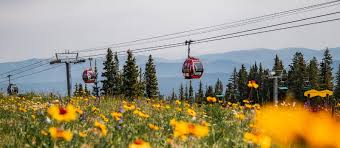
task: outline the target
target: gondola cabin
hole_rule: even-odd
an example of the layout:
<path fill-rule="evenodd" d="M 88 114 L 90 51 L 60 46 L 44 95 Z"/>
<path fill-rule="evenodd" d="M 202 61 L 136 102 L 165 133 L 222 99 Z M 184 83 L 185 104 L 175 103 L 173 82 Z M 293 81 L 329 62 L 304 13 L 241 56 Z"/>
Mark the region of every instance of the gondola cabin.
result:
<path fill-rule="evenodd" d="M 89 69 L 84 70 L 82 77 L 84 82 L 87 83 L 94 83 L 96 80 L 96 74 L 91 68 Z"/>
<path fill-rule="evenodd" d="M 198 58 L 190 57 L 188 58 L 187 58 L 183 64 L 182 71 L 183 75 L 185 79 L 197 79 L 201 78 L 202 74 L 203 76 L 203 72 L 204 70 L 203 65 Z"/>
<path fill-rule="evenodd" d="M 13 95 L 18 94 L 18 87 L 14 84 L 9 84 L 8 89 L 7 87 L 7 92 L 9 95 Z"/>

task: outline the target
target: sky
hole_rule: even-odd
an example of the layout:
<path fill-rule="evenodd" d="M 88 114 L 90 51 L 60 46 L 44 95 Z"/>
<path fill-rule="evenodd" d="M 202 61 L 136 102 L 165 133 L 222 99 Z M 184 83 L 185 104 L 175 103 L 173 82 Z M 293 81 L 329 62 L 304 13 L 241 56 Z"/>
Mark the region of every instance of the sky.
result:
<path fill-rule="evenodd" d="M 50 58 L 57 52 L 68 50 L 72 51 L 100 47 L 105 48 L 112 44 L 143 38 L 187 30 L 229 22 L 235 21 L 315 4 L 331 0 L 56 0 L 0 0 L 0 62 L 16 61 L 33 58 Z M 316 49 L 323 49 L 327 47 L 340 47 L 340 21 L 295 29 L 244 37 L 199 44 L 192 46 L 192 55 L 198 55 L 256 48 L 269 48 L 274 49 L 294 47 L 302 47 Z M 145 44 L 118 48 L 114 48 L 115 51 L 124 51 L 128 49 L 133 49 L 180 42 L 190 39 L 195 39 L 234 32 L 242 30 L 311 16 L 323 14 L 340 10 L 340 6 L 338 5 L 327 9 L 304 13 L 246 26 L 228 29 L 212 33 L 195 36 L 189 36 L 173 40 Z M 149 54 L 168 59 L 174 59 L 186 57 L 186 47 L 178 47 L 141 54 Z M 81 56 L 104 53 L 105 49 L 89 53 L 80 53 Z M 328 18 L 340 17 L 339 15 Z"/>

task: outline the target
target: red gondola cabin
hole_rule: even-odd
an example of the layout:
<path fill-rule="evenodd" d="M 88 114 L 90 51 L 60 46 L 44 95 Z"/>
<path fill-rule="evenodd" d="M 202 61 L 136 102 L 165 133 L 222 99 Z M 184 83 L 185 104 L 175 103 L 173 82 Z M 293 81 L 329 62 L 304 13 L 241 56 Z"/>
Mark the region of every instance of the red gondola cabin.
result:
<path fill-rule="evenodd" d="M 96 80 L 96 73 L 90 68 L 91 69 L 86 69 L 83 73 L 82 77 L 84 82 L 87 83 L 94 83 Z"/>
<path fill-rule="evenodd" d="M 190 57 L 188 58 L 187 58 L 185 62 L 183 64 L 182 72 L 186 80 L 187 79 L 198 79 L 203 75 L 203 71 L 204 71 L 202 63 L 200 62 L 198 58 Z"/>

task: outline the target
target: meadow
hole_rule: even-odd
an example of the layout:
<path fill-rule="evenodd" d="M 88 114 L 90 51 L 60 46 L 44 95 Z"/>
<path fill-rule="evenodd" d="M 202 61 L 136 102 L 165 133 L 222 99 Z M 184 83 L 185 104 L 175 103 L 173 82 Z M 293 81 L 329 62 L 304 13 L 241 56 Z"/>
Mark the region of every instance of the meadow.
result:
<path fill-rule="evenodd" d="M 340 147 L 340 125 L 338 112 L 332 117 L 329 111 L 311 112 L 294 102 L 282 102 L 277 106 L 255 104 L 248 100 L 244 100 L 240 103 L 222 102 L 213 97 L 206 98 L 206 104 L 190 104 L 185 101 L 167 101 L 155 99 L 140 98 L 133 101 L 121 98 L 101 97 L 100 102 L 94 97 L 78 97 L 58 99 L 52 96 L 41 96 L 32 94 L 19 97 L 11 96 L 0 96 L 0 147 L 128 147 L 133 148 L 144 147 L 220 147 Z"/>

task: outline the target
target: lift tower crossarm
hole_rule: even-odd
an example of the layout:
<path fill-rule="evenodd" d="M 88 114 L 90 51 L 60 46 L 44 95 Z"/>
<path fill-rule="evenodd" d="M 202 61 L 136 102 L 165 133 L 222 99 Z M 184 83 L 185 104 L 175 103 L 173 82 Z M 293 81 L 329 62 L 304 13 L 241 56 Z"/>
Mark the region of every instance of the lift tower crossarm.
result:
<path fill-rule="evenodd" d="M 55 54 L 56 58 L 55 60 L 50 61 L 50 64 L 58 64 L 65 63 L 66 67 L 67 87 L 67 91 L 68 97 L 71 97 L 72 84 L 71 79 L 71 65 L 69 64 L 76 64 L 85 62 L 85 59 L 79 59 L 78 53 L 66 51 L 67 52 L 61 53 L 57 53 Z"/>

